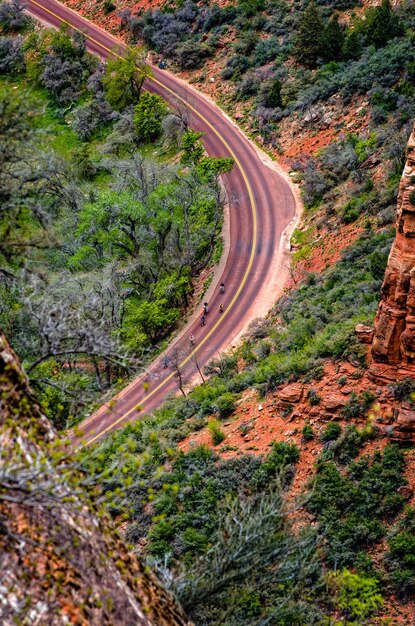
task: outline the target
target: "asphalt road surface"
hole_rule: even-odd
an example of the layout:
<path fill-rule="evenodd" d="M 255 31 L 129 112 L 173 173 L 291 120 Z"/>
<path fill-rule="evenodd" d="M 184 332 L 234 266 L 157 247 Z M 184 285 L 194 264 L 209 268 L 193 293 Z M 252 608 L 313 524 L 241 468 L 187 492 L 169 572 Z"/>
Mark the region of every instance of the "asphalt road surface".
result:
<path fill-rule="evenodd" d="M 250 311 L 275 264 L 282 232 L 294 216 L 295 202 L 289 183 L 281 176 L 262 163 L 256 151 L 242 133 L 223 114 L 219 108 L 193 89 L 165 70 L 153 66 L 153 77 L 145 82 L 145 88 L 161 96 L 174 105 L 183 101 L 190 112 L 190 124 L 193 129 L 204 132 L 204 144 L 209 156 L 232 157 L 235 162 L 232 172 L 223 177 L 229 198 L 230 238 L 229 252 L 223 272 L 217 283 L 224 281 L 226 288 L 223 296 L 216 287 L 210 302 L 205 326 L 199 325 L 203 309 L 200 305 L 200 316 L 169 349 L 170 365 L 165 369 L 160 357 L 141 375 L 136 378 L 121 392 L 82 423 L 82 445 L 90 444 L 109 432 L 139 418 L 162 404 L 165 398 L 178 392 L 178 370 L 184 381 L 192 379 L 205 364 L 229 345 L 246 323 Z M 64 22 L 85 33 L 89 50 L 104 59 L 114 54 L 122 55 L 125 45 L 106 32 L 54 0 L 27 0 L 27 9 L 33 17 L 58 28 Z M 225 308 L 222 314 L 218 311 L 221 302 Z M 194 335 L 194 345 L 189 342 L 189 335 Z M 78 435 L 75 442 L 80 442 Z M 177 362 L 178 368 L 172 365 Z"/>

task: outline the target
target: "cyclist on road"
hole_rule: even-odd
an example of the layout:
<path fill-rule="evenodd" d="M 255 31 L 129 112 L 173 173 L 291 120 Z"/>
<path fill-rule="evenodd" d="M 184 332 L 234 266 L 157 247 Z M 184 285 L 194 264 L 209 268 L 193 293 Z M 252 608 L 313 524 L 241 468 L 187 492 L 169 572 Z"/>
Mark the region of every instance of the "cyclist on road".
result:
<path fill-rule="evenodd" d="M 194 341 L 195 339 L 192 333 L 189 337 L 189 341 L 192 346 L 194 345 Z"/>
<path fill-rule="evenodd" d="M 219 290 L 222 295 L 225 291 L 225 284 L 222 282 L 220 285 L 220 290 Z"/>
<path fill-rule="evenodd" d="M 163 360 L 163 367 L 166 369 L 168 367 L 169 361 L 169 357 L 167 356 L 165 356 Z"/>
<path fill-rule="evenodd" d="M 219 307 L 219 312 L 220 314 L 223 313 L 224 307 L 223 309 L 223 304 L 220 304 Z"/>
<path fill-rule="evenodd" d="M 204 313 L 201 318 L 201 326 L 204 326 L 206 322 L 206 319 Z"/>
<path fill-rule="evenodd" d="M 204 314 L 207 314 L 208 312 L 208 303 L 206 302 L 205 301 L 203 305 L 204 309 Z"/>

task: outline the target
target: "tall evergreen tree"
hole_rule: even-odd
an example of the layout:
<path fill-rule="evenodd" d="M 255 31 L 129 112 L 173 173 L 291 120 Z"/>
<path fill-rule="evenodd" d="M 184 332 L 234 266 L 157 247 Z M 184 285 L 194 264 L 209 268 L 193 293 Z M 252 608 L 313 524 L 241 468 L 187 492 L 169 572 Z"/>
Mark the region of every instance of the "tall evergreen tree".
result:
<path fill-rule="evenodd" d="M 268 93 L 265 100 L 265 106 L 273 108 L 280 107 L 282 106 L 281 91 L 282 86 L 281 81 L 277 78 L 275 78 L 271 85 Z"/>
<path fill-rule="evenodd" d="M 327 62 L 332 61 L 339 61 L 342 56 L 342 51 L 344 40 L 344 32 L 338 20 L 338 15 L 336 14 L 331 17 L 324 30 L 323 43 L 321 54 L 323 60 Z"/>
<path fill-rule="evenodd" d="M 314 0 L 310 1 L 300 19 L 298 33 L 295 44 L 294 56 L 299 63 L 310 68 L 315 68 L 322 53 L 325 27 L 323 20 L 318 9 L 315 4 Z"/>
<path fill-rule="evenodd" d="M 362 52 L 362 36 L 356 30 L 352 30 L 347 33 L 344 41 L 342 55 L 344 60 L 354 60 L 359 58 Z"/>
<path fill-rule="evenodd" d="M 385 46 L 388 41 L 401 33 L 402 29 L 399 20 L 392 10 L 390 0 L 382 0 L 381 6 L 376 7 L 368 10 L 366 14 L 366 19 L 364 24 L 362 24 L 362 29 L 366 37 L 367 43 L 378 48 Z"/>

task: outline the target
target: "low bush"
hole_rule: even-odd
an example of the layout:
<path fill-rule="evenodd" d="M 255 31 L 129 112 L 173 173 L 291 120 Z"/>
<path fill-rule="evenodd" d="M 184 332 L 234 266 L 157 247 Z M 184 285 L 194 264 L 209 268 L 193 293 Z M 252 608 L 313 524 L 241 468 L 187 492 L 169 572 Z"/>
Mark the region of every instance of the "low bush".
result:
<path fill-rule="evenodd" d="M 210 432 L 213 445 L 216 446 L 220 444 L 226 437 L 225 432 L 221 428 L 220 422 L 215 419 L 211 419 L 208 423 L 208 428 Z"/>
<path fill-rule="evenodd" d="M 308 401 L 311 406 L 317 406 L 321 403 L 321 398 L 318 394 L 315 389 L 309 389 L 307 393 L 307 397 Z"/>
<path fill-rule="evenodd" d="M 223 420 L 229 417 L 234 411 L 236 407 L 235 402 L 236 398 L 235 394 L 228 392 L 218 397 L 214 403 L 214 408 L 217 410 L 219 418 Z"/>
<path fill-rule="evenodd" d="M 415 400 L 415 381 L 411 377 L 407 377 L 402 380 L 397 382 L 391 386 L 391 390 L 394 398 L 401 402 L 411 402 L 412 405 Z"/>
<path fill-rule="evenodd" d="M 342 431 L 341 425 L 336 422 L 330 422 L 327 426 L 323 431 L 320 437 L 323 442 L 329 442 L 338 439 Z"/>
<path fill-rule="evenodd" d="M 342 416 L 347 420 L 360 418 L 365 417 L 368 411 L 373 404 L 376 397 L 372 392 L 364 391 L 359 395 L 354 392 L 352 392 L 350 399 L 343 408 L 341 412 Z"/>
<path fill-rule="evenodd" d="M 221 74 L 222 78 L 227 79 L 235 78 L 236 76 L 240 76 L 248 69 L 249 65 L 249 61 L 245 56 L 241 55 L 237 55 L 230 58 L 226 63 L 226 65 Z"/>
<path fill-rule="evenodd" d="M 311 441 L 315 437 L 313 429 L 311 425 L 310 424 L 306 424 L 303 428 L 301 432 L 302 432 L 302 441 L 306 442 Z"/>
<path fill-rule="evenodd" d="M 295 465 L 299 459 L 300 455 L 300 451 L 296 445 L 285 442 L 278 442 L 273 444 L 272 450 L 264 462 L 253 474 L 249 484 L 256 492 L 266 488 L 270 488 L 275 478 L 283 486 L 287 486 L 290 482 L 294 474 Z"/>

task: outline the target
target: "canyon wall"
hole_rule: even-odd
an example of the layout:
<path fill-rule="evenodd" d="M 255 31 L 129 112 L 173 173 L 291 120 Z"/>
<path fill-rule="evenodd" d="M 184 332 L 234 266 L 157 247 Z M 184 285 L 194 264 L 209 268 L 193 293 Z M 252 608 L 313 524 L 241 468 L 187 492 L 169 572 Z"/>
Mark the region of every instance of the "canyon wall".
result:
<path fill-rule="evenodd" d="M 392 380 L 406 376 L 415 376 L 415 126 L 408 144 L 407 158 L 399 189 L 397 208 L 396 235 L 390 254 L 381 293 L 381 298 L 375 321 L 371 355 L 371 373 L 377 379 Z"/>

